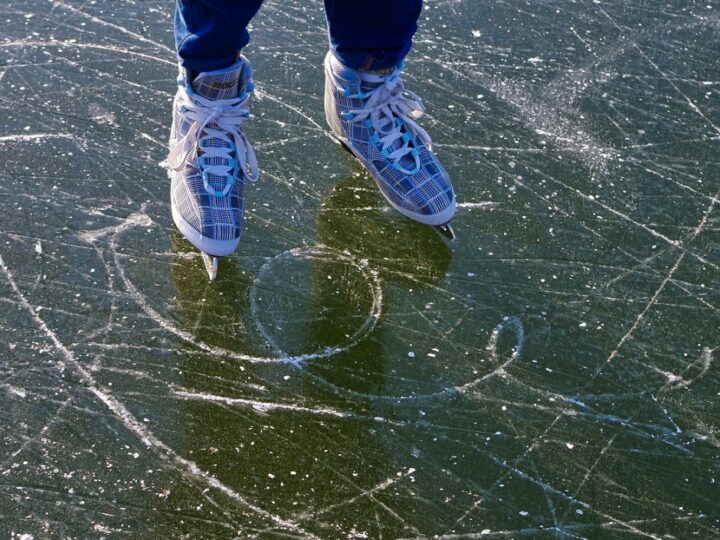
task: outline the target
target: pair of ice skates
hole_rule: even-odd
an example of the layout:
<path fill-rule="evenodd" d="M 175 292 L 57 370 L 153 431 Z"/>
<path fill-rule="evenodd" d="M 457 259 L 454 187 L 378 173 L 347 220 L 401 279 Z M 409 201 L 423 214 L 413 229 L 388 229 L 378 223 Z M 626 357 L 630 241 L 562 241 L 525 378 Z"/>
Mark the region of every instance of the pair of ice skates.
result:
<path fill-rule="evenodd" d="M 259 173 L 256 157 L 242 127 L 249 116 L 248 101 L 253 90 L 252 71 L 248 60 L 241 56 L 237 62 L 226 69 L 198 74 L 192 80 L 182 69 L 175 101 L 169 153 L 165 163 L 171 179 L 171 201 L 173 220 L 185 238 L 200 250 L 211 280 L 216 277 L 218 257 L 230 255 L 237 248 L 243 227 L 245 181 L 257 182 Z M 432 152 L 430 137 L 416 121 L 425 110 L 418 96 L 405 90 L 401 77 L 402 64 L 384 72 L 362 72 L 345 67 L 331 52 L 325 58 L 325 109 L 327 121 L 334 135 L 370 172 L 390 205 L 409 218 L 436 228 L 451 241 L 455 236 L 450 222 L 456 211 L 455 195 L 448 175 Z"/>

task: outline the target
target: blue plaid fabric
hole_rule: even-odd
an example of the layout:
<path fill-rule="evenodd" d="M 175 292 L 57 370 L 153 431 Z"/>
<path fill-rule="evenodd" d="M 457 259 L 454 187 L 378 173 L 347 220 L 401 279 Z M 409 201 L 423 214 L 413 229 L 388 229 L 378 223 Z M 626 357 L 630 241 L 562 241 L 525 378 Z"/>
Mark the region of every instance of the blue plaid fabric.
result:
<path fill-rule="evenodd" d="M 244 208 L 244 163 L 232 165 L 237 155 L 234 145 L 218 137 L 205 138 L 204 144 L 199 143 L 200 137 L 206 135 L 206 130 L 196 134 L 195 140 L 186 142 L 193 145 L 180 170 L 169 169 L 171 181 L 171 202 L 174 214 L 178 213 L 184 223 L 175 222 L 188 240 L 201 250 L 211 255 L 226 255 L 234 250 L 242 232 Z M 242 58 L 229 68 L 213 72 L 199 74 L 192 82 L 190 94 L 194 93 L 210 100 L 224 100 L 242 97 L 253 90 L 252 71 L 247 60 Z M 194 122 L 184 113 L 182 92 L 189 93 L 185 86 L 187 76 L 181 68 L 180 86 L 174 102 L 173 117 L 170 139 L 170 147 L 177 145 L 189 132 Z M 203 169 L 215 165 L 226 166 L 234 169 L 235 180 L 226 195 L 219 197 L 209 192 L 203 180 Z M 224 190 L 228 181 L 225 176 L 205 172 L 208 186 L 217 193 Z M 220 156 L 202 157 L 206 149 L 212 147 L 229 148 L 229 159 Z M 197 232 L 199 237 L 186 230 L 188 226 Z M 218 128 L 217 124 L 209 123 L 206 128 Z M 213 248 L 223 253 L 212 253 Z"/>
<path fill-rule="evenodd" d="M 325 62 L 326 81 L 325 92 L 325 108 L 327 121 L 336 137 L 345 143 L 372 175 L 382 193 L 392 206 L 408 217 L 430 225 L 443 225 L 452 219 L 456 205 L 454 192 L 449 176 L 423 139 L 401 118 L 396 118 L 406 139 L 398 138 L 383 152 L 383 145 L 376 139 L 384 134 L 376 132 L 370 121 L 353 122 L 350 112 L 363 109 L 366 100 L 359 96 L 366 95 L 382 83 L 364 81 L 359 72 L 342 65 L 332 53 L 328 53 Z M 408 139 L 408 146 L 416 150 L 419 163 L 417 168 L 414 153 L 408 152 L 396 161 L 385 156 L 402 147 Z M 388 72 L 387 76 L 398 75 L 399 66 Z"/>

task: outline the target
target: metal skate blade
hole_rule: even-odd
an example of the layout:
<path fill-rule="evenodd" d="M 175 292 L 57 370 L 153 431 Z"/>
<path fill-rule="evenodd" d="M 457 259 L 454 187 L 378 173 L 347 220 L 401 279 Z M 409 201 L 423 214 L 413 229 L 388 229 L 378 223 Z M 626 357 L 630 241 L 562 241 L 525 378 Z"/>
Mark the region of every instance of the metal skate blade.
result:
<path fill-rule="evenodd" d="M 451 241 L 455 241 L 456 237 L 454 230 L 451 224 L 449 222 L 443 225 L 435 226 L 435 229 L 442 235 Z"/>
<path fill-rule="evenodd" d="M 209 277 L 210 281 L 214 281 L 217 277 L 218 265 L 218 258 L 214 256 L 209 255 L 203 252 L 201 252 L 202 259 Z"/>
<path fill-rule="evenodd" d="M 337 139 L 341 146 L 349 153 L 354 156 L 354 154 L 350 147 L 343 141 L 339 139 Z"/>

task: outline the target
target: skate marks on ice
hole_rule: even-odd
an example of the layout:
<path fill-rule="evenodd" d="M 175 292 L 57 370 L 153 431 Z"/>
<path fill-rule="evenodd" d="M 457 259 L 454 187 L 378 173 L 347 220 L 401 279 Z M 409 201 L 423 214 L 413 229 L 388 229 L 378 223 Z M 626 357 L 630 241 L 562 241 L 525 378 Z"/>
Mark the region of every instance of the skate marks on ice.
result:
<path fill-rule="evenodd" d="M 120 278 L 132 297 L 149 317 L 165 330 L 210 354 L 244 362 L 257 363 L 285 363 L 298 366 L 305 361 L 326 358 L 349 349 L 361 341 L 372 332 L 382 312 L 382 289 L 377 273 L 367 268 L 367 265 L 353 259 L 350 255 L 333 251 L 327 247 L 303 248 L 293 248 L 267 260 L 260 268 L 250 290 L 250 309 L 257 329 L 276 356 L 259 356 L 244 354 L 202 342 L 190 333 L 178 327 L 152 307 L 148 299 L 129 279 L 125 271 L 123 259 L 118 250 L 123 232 L 135 227 L 149 226 L 153 222 L 148 215 L 142 212 L 130 216 L 127 220 L 116 227 L 103 230 L 102 234 L 110 235 L 110 250 Z M 258 316 L 257 291 L 264 277 L 278 261 L 294 258 L 315 258 L 319 257 L 335 261 L 342 261 L 359 271 L 365 279 L 372 298 L 372 307 L 362 324 L 344 345 L 325 349 L 320 351 L 296 355 L 288 355 L 283 352 L 262 324 Z M 85 238 L 97 238 L 98 233 L 86 233 Z"/>
<path fill-rule="evenodd" d="M 246 499 L 241 495 L 198 467 L 196 463 L 181 456 L 156 437 L 148 427 L 134 416 L 123 403 L 112 395 L 107 389 L 100 386 L 93 376 L 91 371 L 85 368 L 77 359 L 74 353 L 61 342 L 55 332 L 49 327 L 23 294 L 1 256 L 0 259 L 0 268 L 16 296 L 20 304 L 45 336 L 52 344 L 63 360 L 58 361 L 57 369 L 63 370 L 68 367 L 75 371 L 88 391 L 104 404 L 122 425 L 139 439 L 146 447 L 154 452 L 162 459 L 183 470 L 187 475 L 227 496 L 239 504 L 262 517 L 275 526 L 305 535 L 309 534 L 297 525 L 262 509 Z M 203 491 L 204 495 L 212 505 L 217 504 Z"/>
<path fill-rule="evenodd" d="M 118 225 L 99 230 L 82 233 L 79 238 L 94 243 L 104 238 L 108 240 L 113 266 L 128 293 L 149 318 L 165 330 L 206 353 L 238 362 L 243 370 L 242 363 L 257 364 L 286 364 L 303 371 L 308 363 L 326 359 L 347 352 L 372 335 L 382 315 L 383 305 L 382 281 L 378 271 L 369 267 L 368 261 L 355 259 L 349 252 L 338 252 L 326 246 L 290 249 L 267 259 L 259 268 L 250 285 L 248 294 L 249 312 L 256 331 L 273 354 L 269 356 L 253 355 L 221 347 L 202 341 L 195 335 L 179 327 L 177 323 L 152 306 L 152 301 L 130 279 L 126 271 L 127 259 L 133 257 L 122 254 L 123 234 L 136 228 L 146 228 L 154 224 L 144 205 L 141 211 L 131 215 Z M 262 321 L 271 312 L 266 304 L 261 307 L 262 295 L 269 292 L 263 285 L 268 275 L 279 272 L 278 266 L 286 262 L 299 260 L 314 261 L 344 265 L 358 273 L 368 290 L 370 308 L 360 325 L 352 334 L 346 334 L 344 343 L 316 351 L 289 355 Z M 392 395 L 364 394 L 340 387 L 310 372 L 305 374 L 315 381 L 330 388 L 334 394 L 377 400 L 403 401 L 445 397 L 457 393 L 470 393 L 474 387 L 494 376 L 508 377 L 507 368 L 520 357 L 525 340 L 525 333 L 521 320 L 515 317 L 504 317 L 491 333 L 485 349 L 490 371 L 475 379 L 428 394 Z M 277 408 L 292 410 L 291 406 L 253 401 L 226 399 L 219 396 L 200 396 L 180 390 L 174 393 L 179 397 L 213 400 L 254 406 L 258 410 L 271 410 Z M 505 332 L 511 332 L 515 338 L 507 359 L 498 358 L 498 339 Z M 321 412 L 342 416 L 338 411 L 321 409 Z"/>
<path fill-rule="evenodd" d="M 103 369 L 101 355 L 97 356 L 89 368 L 79 361 L 75 353 L 63 343 L 30 303 L 18 286 L 12 273 L 2 260 L 1 267 L 21 306 L 26 310 L 40 330 L 50 339 L 64 361 L 59 363 L 58 369 L 69 368 L 77 373 L 86 389 L 108 408 L 125 428 L 162 459 L 175 466 L 194 479 L 227 496 L 242 506 L 271 522 L 272 526 L 309 537 L 313 536 L 295 524 L 302 518 L 284 518 L 266 511 L 248 501 L 246 497 L 203 470 L 194 462 L 174 450 L 154 434 L 150 427 L 133 415 L 121 399 L 114 396 L 111 388 L 98 383 L 93 374 Z M 143 208 L 140 212 L 132 214 L 118 224 L 78 234 L 78 238 L 91 246 L 96 252 L 98 259 L 113 262 L 105 267 L 110 275 L 115 273 L 128 294 L 158 326 L 213 356 L 223 356 L 235 361 L 254 363 L 277 362 L 290 364 L 297 369 L 305 362 L 344 352 L 341 348 L 319 354 L 294 357 L 265 358 L 239 354 L 235 352 L 211 347 L 194 339 L 157 314 L 148 304 L 147 300 L 127 278 L 123 258 L 128 256 L 121 255 L 123 233 L 152 226 L 153 222 Z M 284 411 L 301 414 L 321 415 L 395 425 L 395 421 L 376 416 L 368 417 L 325 407 L 308 407 L 285 403 L 226 397 L 204 393 L 189 392 L 174 386 L 170 393 L 179 399 L 221 403 L 232 407 L 241 406 L 263 414 L 274 411 Z M 373 311 L 367 321 L 376 321 L 380 317 L 382 302 L 375 273 L 343 254 L 336 254 L 324 248 L 290 250 L 265 262 L 253 283 L 261 282 L 263 274 L 268 271 L 273 261 L 302 257 L 322 258 L 350 262 L 369 276 L 368 282 L 373 295 Z M 522 325 L 518 319 L 508 318 L 493 330 L 487 346 L 488 355 L 493 362 L 497 361 L 498 338 L 506 328 L 511 328 L 517 339 L 509 359 L 487 376 L 454 389 L 460 394 L 495 374 L 503 375 L 509 364 L 519 356 L 524 338 Z M 356 496 L 347 503 L 338 504 L 319 511 L 321 514 L 389 487 L 396 479 Z M 361 341 L 371 333 L 375 323 L 366 322 L 367 329 L 357 341 Z M 203 496 L 209 504 L 216 506 L 221 504 L 204 490 Z M 417 398 L 446 396 L 448 391 L 434 396 L 416 396 Z M 379 501 L 377 502 L 391 514 L 398 515 Z M 410 476 L 414 471 L 410 469 L 404 476 Z M 271 346 L 280 353 L 278 345 Z M 106 254 L 104 245 L 109 248 Z"/>
<path fill-rule="evenodd" d="M 92 527 L 98 534 L 178 536 L 413 537 L 713 537 L 718 535 L 718 258 L 717 243 L 719 71 L 713 50 L 720 14 L 715 4 L 483 3 L 428 0 L 406 79 L 430 107 L 426 125 L 458 189 L 458 241 L 451 249 L 387 209 L 369 178 L 328 140 L 322 117 L 322 3 L 267 2 L 255 22 L 251 53 L 258 79 L 251 138 L 263 155 L 263 181 L 247 191 L 248 222 L 238 256 L 222 262 L 217 284 L 208 286 L 198 257 L 175 235 L 168 215 L 165 175 L 156 165 L 164 155 L 175 70 L 167 2 L 63 2 L 9 2 L 0 7 L 1 126 L 0 311 L 0 496 L 1 532 L 79 536 Z"/>

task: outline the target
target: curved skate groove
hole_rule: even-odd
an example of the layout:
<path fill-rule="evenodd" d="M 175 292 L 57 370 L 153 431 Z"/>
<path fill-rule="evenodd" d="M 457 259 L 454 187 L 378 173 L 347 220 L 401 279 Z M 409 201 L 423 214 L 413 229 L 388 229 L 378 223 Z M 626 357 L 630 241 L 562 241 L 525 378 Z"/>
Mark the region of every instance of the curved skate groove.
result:
<path fill-rule="evenodd" d="M 97 383 L 91 372 L 84 368 L 73 352 L 62 343 L 55 332 L 47 325 L 19 288 L 1 255 L 0 257 L 0 268 L 18 300 L 37 326 L 52 343 L 65 360 L 75 371 L 91 393 L 108 408 L 124 427 L 137 436 L 144 445 L 156 452 L 158 456 L 182 469 L 193 478 L 221 492 L 248 509 L 284 528 L 316 538 L 297 525 L 265 510 L 245 499 L 242 495 L 199 468 L 196 463 L 183 457 L 155 436 L 149 428 L 135 417 L 125 405 Z"/>
<path fill-rule="evenodd" d="M 655 366 L 651 366 L 652 369 L 666 377 L 667 383 L 657 393 L 662 394 L 668 392 L 676 391 L 690 386 L 698 380 L 704 377 L 708 372 L 713 362 L 713 349 L 706 346 L 703 349 L 698 360 L 688 366 L 679 375 L 659 369 Z M 685 378 L 685 373 L 697 365 L 701 366 L 700 372 L 689 378 Z"/>
<path fill-rule="evenodd" d="M 440 391 L 426 394 L 415 394 L 396 396 L 385 396 L 362 393 L 335 385 L 324 378 L 305 369 L 302 365 L 306 362 L 330 357 L 354 347 L 372 333 L 382 313 L 382 290 L 379 276 L 360 261 L 349 255 L 323 246 L 308 248 L 294 248 L 269 259 L 261 268 L 251 290 L 251 312 L 257 314 L 256 289 L 259 278 L 270 269 L 274 260 L 288 257 L 330 255 L 358 268 L 368 280 L 373 296 L 373 304 L 371 312 L 362 325 L 345 345 L 327 348 L 317 352 L 291 356 L 285 355 L 258 319 L 254 317 L 258 331 L 279 356 L 264 356 L 250 355 L 207 344 L 198 340 L 190 333 L 180 329 L 151 306 L 144 295 L 137 289 L 127 276 L 118 251 L 118 238 L 124 232 L 134 227 L 151 225 L 152 219 L 144 213 L 147 206 L 143 205 L 140 212 L 130 215 L 123 223 L 90 234 L 93 239 L 110 233 L 110 249 L 119 275 L 130 295 L 146 314 L 164 329 L 204 351 L 213 355 L 255 364 L 268 363 L 284 363 L 300 368 L 312 379 L 331 389 L 336 393 L 372 400 L 407 401 L 443 398 L 456 393 L 463 393 L 475 386 L 493 377 L 505 374 L 505 369 L 520 356 L 525 337 L 522 322 L 515 317 L 507 317 L 493 330 L 486 348 L 492 360 L 497 360 L 497 339 L 506 328 L 512 328 L 516 335 L 517 343 L 510 358 L 494 371 L 463 385 L 446 388 Z"/>
<path fill-rule="evenodd" d="M 368 268 L 367 261 L 359 261 L 347 253 L 340 252 L 325 246 L 320 245 L 315 247 L 303 248 L 295 248 L 281 253 L 267 260 L 259 269 L 256 277 L 253 281 L 249 291 L 251 311 L 256 328 L 280 359 L 284 362 L 298 366 L 302 361 L 331 356 L 352 348 L 371 334 L 382 314 L 382 286 L 377 272 Z M 298 356 L 288 356 L 280 347 L 272 336 L 261 322 L 258 316 L 257 291 L 262 279 L 271 269 L 273 264 L 277 261 L 290 258 L 323 259 L 335 261 L 341 261 L 360 271 L 367 281 L 373 301 L 371 311 L 356 332 L 348 338 L 347 342 L 343 345 L 327 348 L 322 351 Z"/>
<path fill-rule="evenodd" d="M 392 395 L 382 395 L 365 393 L 341 387 L 330 382 L 318 375 L 308 372 L 309 376 L 314 380 L 330 388 L 334 393 L 374 401 L 402 402 L 407 401 L 418 402 L 444 398 L 458 394 L 464 394 L 481 383 L 498 376 L 502 377 L 507 375 L 506 369 L 521 356 L 525 340 L 525 334 L 521 320 L 515 317 L 504 317 L 503 321 L 496 326 L 491 334 L 485 349 L 493 361 L 498 361 L 497 348 L 498 337 L 509 327 L 514 331 L 516 338 L 516 344 L 510 357 L 499 366 L 490 372 L 472 381 L 461 385 L 448 387 L 438 391 L 424 394 Z"/>
<path fill-rule="evenodd" d="M 491 360 L 497 362 L 497 350 L 498 340 L 501 334 L 507 329 L 512 329 L 515 335 L 516 343 L 510 356 L 507 360 L 491 372 L 469 383 L 455 388 L 456 392 L 463 393 L 473 388 L 491 377 L 507 375 L 506 368 L 510 366 L 522 353 L 525 341 L 525 334 L 523 325 L 521 320 L 515 317 L 505 317 L 503 321 L 495 327 L 491 335 L 486 348 L 490 355 Z"/>
<path fill-rule="evenodd" d="M 145 212 L 146 205 L 142 205 L 141 211 L 130 215 L 122 224 L 84 234 L 82 238 L 93 241 L 102 236 L 110 234 L 110 248 L 119 276 L 125 285 L 130 295 L 146 314 L 164 329 L 191 344 L 212 355 L 255 364 L 268 363 L 283 363 L 298 367 L 305 362 L 329 357 L 352 348 L 372 333 L 382 313 L 382 291 L 379 276 L 366 265 L 347 254 L 321 247 L 313 248 L 296 248 L 281 253 L 264 264 L 265 272 L 273 259 L 280 258 L 295 257 L 304 253 L 321 253 L 325 256 L 331 255 L 351 264 L 361 271 L 368 281 L 373 300 L 371 311 L 361 326 L 344 345 L 327 348 L 321 351 L 293 356 L 279 354 L 278 356 L 263 356 L 246 354 L 211 345 L 199 340 L 189 332 L 180 329 L 151 306 L 146 297 L 135 286 L 127 276 L 118 251 L 118 240 L 122 233 L 135 227 L 151 225 L 152 220 Z M 256 322 L 258 329 L 274 350 L 281 352 L 259 322 Z M 255 314 L 258 310 L 254 300 L 251 304 Z"/>

